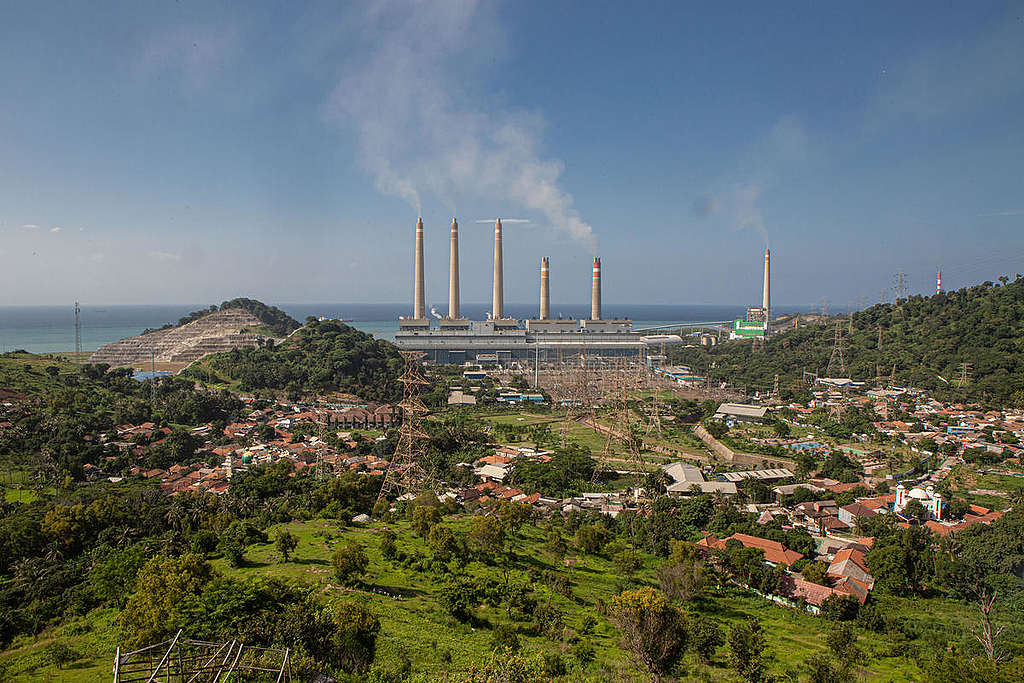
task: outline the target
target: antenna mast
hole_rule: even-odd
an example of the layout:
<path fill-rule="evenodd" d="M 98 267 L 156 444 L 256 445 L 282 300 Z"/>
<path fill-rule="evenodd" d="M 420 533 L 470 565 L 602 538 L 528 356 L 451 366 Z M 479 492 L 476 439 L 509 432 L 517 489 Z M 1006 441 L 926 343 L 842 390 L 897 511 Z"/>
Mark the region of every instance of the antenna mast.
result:
<path fill-rule="evenodd" d="M 74 318 L 75 340 L 75 361 L 76 375 L 80 375 L 80 367 L 81 363 L 80 358 L 82 350 L 81 335 L 80 307 L 78 301 L 75 301 L 74 306 Z"/>

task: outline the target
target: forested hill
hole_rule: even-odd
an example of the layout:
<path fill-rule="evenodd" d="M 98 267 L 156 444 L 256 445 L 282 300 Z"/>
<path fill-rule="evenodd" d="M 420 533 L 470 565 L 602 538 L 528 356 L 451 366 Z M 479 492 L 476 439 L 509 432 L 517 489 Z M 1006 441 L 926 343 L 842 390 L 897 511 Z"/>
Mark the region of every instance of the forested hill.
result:
<path fill-rule="evenodd" d="M 285 342 L 275 346 L 270 344 L 255 348 L 240 349 L 213 355 L 185 372 L 201 380 L 216 381 L 216 376 L 229 379 L 245 391 L 267 390 L 286 391 L 292 394 L 342 392 L 354 394 L 366 400 L 386 402 L 401 398 L 401 388 L 397 381 L 402 369 L 402 359 L 393 345 L 337 321 L 310 321 Z"/>
<path fill-rule="evenodd" d="M 819 324 L 779 334 L 769 340 L 764 349 L 743 341 L 724 342 L 716 347 L 675 349 L 671 359 L 703 371 L 709 370 L 713 380 L 764 389 L 771 387 L 777 373 L 783 389 L 793 388 L 804 370 L 825 374 L 834 347 L 836 322 L 840 323 L 846 374 L 854 379 L 872 381 L 879 372 L 885 378 L 895 369 L 895 382 L 932 390 L 937 397 L 953 398 L 966 395 L 961 385 L 964 363 L 968 363 L 966 397 L 994 404 L 1024 406 L 1024 281 L 1019 274 L 1013 282 L 1004 277 L 998 283 L 986 282 L 980 285 L 927 297 L 916 296 L 891 304 L 877 305 L 853 314 L 851 335 L 849 316 L 832 317 L 827 325 Z"/>
<path fill-rule="evenodd" d="M 300 323 L 279 308 L 267 305 L 259 301 L 246 298 L 238 298 L 223 302 L 219 307 L 215 304 L 206 309 L 197 310 L 183 317 L 175 324 L 168 324 L 158 329 L 163 330 L 184 325 L 216 312 L 232 309 L 241 309 L 250 313 L 260 320 L 270 333 L 279 337 L 284 337 L 300 327 Z M 150 329 L 143 332 L 145 334 L 156 331 Z"/>

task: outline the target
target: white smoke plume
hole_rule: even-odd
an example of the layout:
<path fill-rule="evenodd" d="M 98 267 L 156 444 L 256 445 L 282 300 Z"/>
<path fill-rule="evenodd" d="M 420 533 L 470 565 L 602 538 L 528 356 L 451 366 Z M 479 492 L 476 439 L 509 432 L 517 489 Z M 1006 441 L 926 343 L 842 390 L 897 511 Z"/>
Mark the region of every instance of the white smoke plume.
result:
<path fill-rule="evenodd" d="M 788 116 L 781 119 L 759 139 L 754 142 L 732 174 L 732 182 L 725 184 L 714 192 L 701 195 L 694 200 L 692 207 L 694 216 L 716 220 L 730 230 L 752 230 L 761 236 L 767 249 L 769 245 L 769 238 L 761 203 L 765 190 L 780 183 L 789 169 L 802 167 L 810 155 L 813 146 L 806 130 L 801 121 L 795 117 Z"/>
<path fill-rule="evenodd" d="M 560 160 L 541 157 L 540 146 L 542 122 L 538 116 L 520 111 L 497 111 L 480 106 L 478 97 L 464 86 L 502 50 L 500 32 L 489 4 L 474 0 L 415 2 L 381 0 L 357 5 L 356 21 L 365 59 L 358 59 L 343 74 L 328 104 L 328 114 L 351 124 L 357 133 L 361 161 L 381 192 L 402 198 L 420 213 L 420 195 L 428 191 L 452 207 L 459 196 L 515 202 L 543 214 L 550 224 L 595 249 L 594 231 L 574 207 L 572 197 L 558 184 L 564 165 Z"/>

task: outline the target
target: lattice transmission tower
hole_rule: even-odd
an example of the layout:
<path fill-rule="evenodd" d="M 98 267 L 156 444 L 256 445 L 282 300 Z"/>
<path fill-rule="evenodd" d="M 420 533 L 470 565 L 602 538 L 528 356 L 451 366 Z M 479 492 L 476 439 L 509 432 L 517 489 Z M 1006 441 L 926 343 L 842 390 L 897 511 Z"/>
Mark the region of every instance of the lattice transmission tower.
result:
<path fill-rule="evenodd" d="M 846 375 L 846 370 L 842 344 L 842 334 L 841 323 L 837 319 L 835 330 L 834 344 L 830 359 L 825 373 L 827 377 L 840 377 Z M 838 368 L 839 374 L 834 373 Z"/>
<path fill-rule="evenodd" d="M 421 452 L 419 445 L 429 437 L 420 425 L 420 418 L 429 411 L 419 396 L 421 388 L 430 384 L 420 372 L 420 361 L 424 354 L 414 351 L 400 351 L 404 361 L 404 371 L 398 381 L 403 384 L 403 399 L 399 406 L 402 413 L 402 421 L 398 431 L 398 442 L 394 453 L 385 472 L 378 500 L 397 492 L 399 496 L 408 493 L 417 493 L 428 487 L 431 479 L 419 459 Z"/>
<path fill-rule="evenodd" d="M 114 683 L 225 683 L 229 681 L 241 681 L 287 683 L 292 682 L 291 651 L 287 648 L 269 648 L 247 645 L 238 640 L 212 642 L 189 639 L 179 630 L 172 639 L 131 651 L 123 651 L 119 645 L 116 652 L 112 670 Z"/>

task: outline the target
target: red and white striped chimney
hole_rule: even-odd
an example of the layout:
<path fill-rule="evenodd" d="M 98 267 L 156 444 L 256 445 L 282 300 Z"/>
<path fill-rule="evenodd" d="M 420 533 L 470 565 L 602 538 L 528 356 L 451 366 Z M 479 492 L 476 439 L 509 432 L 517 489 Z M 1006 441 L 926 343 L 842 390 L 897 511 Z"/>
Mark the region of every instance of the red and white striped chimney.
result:
<path fill-rule="evenodd" d="M 941 269 L 937 271 L 936 290 L 936 294 L 942 294 Z"/>
<path fill-rule="evenodd" d="M 595 257 L 593 264 L 592 287 L 592 303 L 591 320 L 601 320 L 601 265 L 599 257 Z"/>

